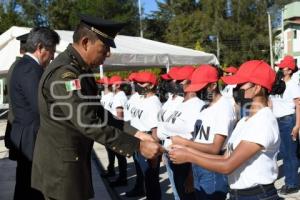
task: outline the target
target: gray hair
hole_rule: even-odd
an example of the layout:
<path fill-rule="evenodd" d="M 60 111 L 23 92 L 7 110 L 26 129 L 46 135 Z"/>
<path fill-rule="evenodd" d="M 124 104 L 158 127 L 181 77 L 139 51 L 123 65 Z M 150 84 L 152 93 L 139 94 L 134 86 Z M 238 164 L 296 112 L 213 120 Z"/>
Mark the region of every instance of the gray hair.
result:
<path fill-rule="evenodd" d="M 30 32 L 27 39 L 26 44 L 27 51 L 30 53 L 34 53 L 39 47 L 47 49 L 55 48 L 55 46 L 59 43 L 60 39 L 59 35 L 53 30 L 49 28 L 43 27 L 36 27 L 38 28 L 33 28 Z"/>

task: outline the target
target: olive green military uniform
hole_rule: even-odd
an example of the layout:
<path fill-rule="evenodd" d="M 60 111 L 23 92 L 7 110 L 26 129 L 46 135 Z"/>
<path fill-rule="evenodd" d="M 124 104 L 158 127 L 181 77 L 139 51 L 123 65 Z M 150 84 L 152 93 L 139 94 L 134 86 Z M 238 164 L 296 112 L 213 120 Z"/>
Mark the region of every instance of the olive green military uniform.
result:
<path fill-rule="evenodd" d="M 105 115 L 112 116 L 107 111 L 106 115 L 102 106 L 101 108 L 99 99 L 95 98 L 97 94 L 97 87 L 95 81 L 83 60 L 77 51 L 70 44 L 65 52 L 61 53 L 48 67 L 42 77 L 39 88 L 40 129 L 37 136 L 34 154 L 32 174 L 32 187 L 38 189 L 47 197 L 62 200 L 85 200 L 93 197 L 94 194 L 92 185 L 91 168 L 91 152 L 94 141 L 98 142 L 125 156 L 130 156 L 139 149 L 139 140 L 134 137 L 108 125 L 100 127 L 98 126 L 104 122 Z M 76 83 L 71 90 L 68 83 Z M 83 75 L 90 75 L 90 77 L 80 77 Z M 80 85 L 75 81 L 80 79 Z"/>

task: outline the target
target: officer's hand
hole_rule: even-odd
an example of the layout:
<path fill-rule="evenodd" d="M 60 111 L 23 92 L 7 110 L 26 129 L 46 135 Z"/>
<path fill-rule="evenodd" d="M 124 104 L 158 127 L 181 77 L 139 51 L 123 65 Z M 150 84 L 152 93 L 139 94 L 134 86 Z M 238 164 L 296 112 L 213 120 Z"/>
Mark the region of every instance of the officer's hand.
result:
<path fill-rule="evenodd" d="M 134 136 L 138 138 L 142 141 L 156 142 L 155 141 L 155 140 L 151 134 L 148 134 L 144 132 L 140 131 L 138 131 Z"/>
<path fill-rule="evenodd" d="M 162 154 L 164 151 L 163 147 L 158 143 L 157 142 L 141 141 L 140 144 L 140 152 L 145 158 L 150 159 L 154 158 Z"/>

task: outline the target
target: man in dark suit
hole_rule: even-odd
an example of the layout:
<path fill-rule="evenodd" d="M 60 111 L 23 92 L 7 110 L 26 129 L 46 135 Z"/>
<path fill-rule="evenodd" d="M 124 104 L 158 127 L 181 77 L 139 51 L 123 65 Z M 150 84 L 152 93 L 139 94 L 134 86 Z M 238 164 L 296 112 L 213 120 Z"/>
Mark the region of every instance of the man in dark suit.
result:
<path fill-rule="evenodd" d="M 12 71 L 10 83 L 10 93 L 9 93 L 12 109 L 14 116 L 10 138 L 13 144 L 18 151 L 16 175 L 16 181 L 14 197 L 15 200 L 22 199 L 43 199 L 43 195 L 38 191 L 31 188 L 31 174 L 33 153 L 36 136 L 40 125 L 38 106 L 38 88 L 39 82 L 45 68 L 54 57 L 55 49 L 60 40 L 58 34 L 54 31 L 44 27 L 42 28 L 33 28 L 29 33 L 26 44 L 27 52 L 18 62 Z"/>
<path fill-rule="evenodd" d="M 81 22 L 77 27 L 73 36 L 73 43 L 68 46 L 66 50 L 56 57 L 46 70 L 41 79 L 39 89 L 39 104 L 41 124 L 37 137 L 34 155 L 32 173 L 32 187 L 41 191 L 47 199 L 68 200 L 86 200 L 92 198 L 94 194 L 92 185 L 91 168 L 91 153 L 94 141 L 101 143 L 122 155 L 127 156 L 131 156 L 133 152 L 138 151 L 146 157 L 151 158 L 157 156 L 162 153 L 162 148 L 159 144 L 154 142 L 153 138 L 145 133 L 135 132 L 131 135 L 111 126 L 110 113 L 105 111 L 100 104 L 100 100 L 97 95 L 98 90 L 92 70 L 102 64 L 106 58 L 110 56 L 110 47 L 115 47 L 114 38 L 124 25 L 121 23 L 116 23 L 94 17 L 82 15 Z"/>
<path fill-rule="evenodd" d="M 7 124 L 5 134 L 5 140 L 4 138 L 5 146 L 8 150 L 9 148 L 9 159 L 14 160 L 16 160 L 18 152 L 16 148 L 12 143 L 10 137 L 11 131 L 11 127 L 14 117 L 11 107 L 10 98 L 9 99 L 10 87 L 10 81 L 13 70 L 19 61 L 26 52 L 26 42 L 28 35 L 28 33 L 17 37 L 15 38 L 20 41 L 20 56 L 17 56 L 15 61 L 11 66 L 9 69 L 7 76 L 8 101 L 9 107 L 7 122 Z"/>

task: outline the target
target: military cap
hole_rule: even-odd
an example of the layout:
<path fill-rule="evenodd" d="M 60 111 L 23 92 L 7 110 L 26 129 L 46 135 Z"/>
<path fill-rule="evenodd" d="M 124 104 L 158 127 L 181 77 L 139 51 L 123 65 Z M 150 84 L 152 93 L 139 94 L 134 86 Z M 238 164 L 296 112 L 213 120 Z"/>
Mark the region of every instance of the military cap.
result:
<path fill-rule="evenodd" d="M 18 40 L 22 43 L 26 43 L 28 36 L 29 33 L 28 33 L 21 35 L 15 38 Z"/>
<path fill-rule="evenodd" d="M 113 21 L 106 20 L 96 17 L 82 14 L 78 16 L 80 16 L 81 24 L 85 25 L 87 28 L 94 32 L 98 35 L 99 39 L 107 45 L 114 48 L 116 47 L 114 40 L 115 37 L 126 24 L 126 23 L 113 22 Z"/>

